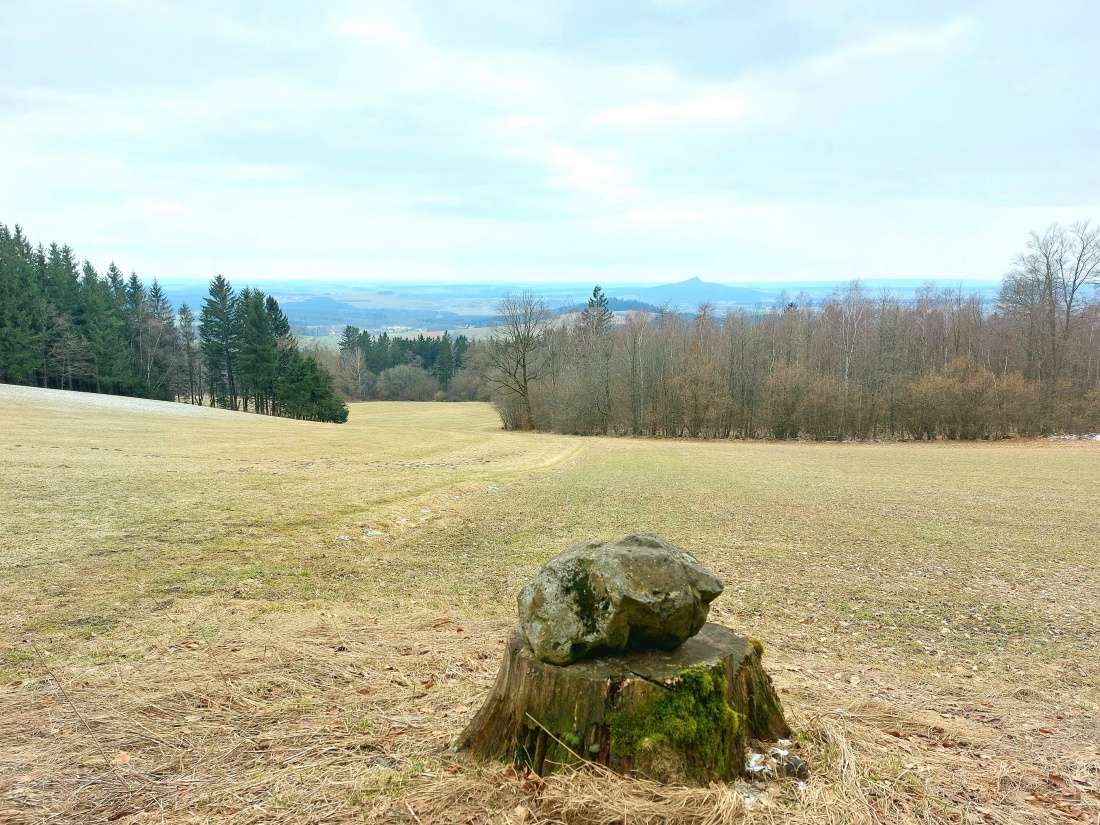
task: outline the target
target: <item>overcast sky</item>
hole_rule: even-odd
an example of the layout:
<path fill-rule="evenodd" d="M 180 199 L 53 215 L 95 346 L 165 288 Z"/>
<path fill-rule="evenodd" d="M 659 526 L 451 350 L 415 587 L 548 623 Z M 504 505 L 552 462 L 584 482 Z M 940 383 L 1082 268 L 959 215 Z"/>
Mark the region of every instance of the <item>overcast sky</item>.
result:
<path fill-rule="evenodd" d="M 1100 218 L 1099 3 L 791 0 L 770 3 L 754 0 L 487 0 L 333 3 L 0 0 L 0 223 L 22 225 L 33 240 L 66 242 L 100 268 L 112 259 L 145 277 L 207 279 L 220 272 L 236 283 L 277 278 L 462 281 L 665 282 L 696 276 L 719 282 L 830 280 L 856 277 L 999 278 L 1032 229 L 1086 217 Z"/>

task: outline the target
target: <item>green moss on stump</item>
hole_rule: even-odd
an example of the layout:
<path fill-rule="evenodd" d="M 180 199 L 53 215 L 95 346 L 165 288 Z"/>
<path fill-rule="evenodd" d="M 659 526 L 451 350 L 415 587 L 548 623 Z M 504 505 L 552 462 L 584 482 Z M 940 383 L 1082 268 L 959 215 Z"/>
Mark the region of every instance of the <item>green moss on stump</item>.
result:
<path fill-rule="evenodd" d="M 606 720 L 610 731 L 611 756 L 619 761 L 628 760 L 635 770 L 660 781 L 692 781 L 702 783 L 713 780 L 730 780 L 738 775 L 743 747 L 743 717 L 732 709 L 726 699 L 726 681 L 722 667 L 699 665 L 682 672 L 665 694 L 638 707 L 609 713 Z"/>
<path fill-rule="evenodd" d="M 563 667 L 536 660 L 528 649 L 518 628 L 510 635 L 505 657 L 488 700 L 460 737 L 459 748 L 486 759 L 515 759 L 541 775 L 588 760 L 625 774 L 636 774 L 668 783 L 705 785 L 712 781 L 728 781 L 744 773 L 743 743 L 752 738 L 768 741 L 791 736 L 769 678 L 760 665 L 760 647 L 718 625 L 710 624 L 672 652 L 655 650 L 613 654 Z M 593 582 L 596 598 L 600 595 L 600 582 Z"/>

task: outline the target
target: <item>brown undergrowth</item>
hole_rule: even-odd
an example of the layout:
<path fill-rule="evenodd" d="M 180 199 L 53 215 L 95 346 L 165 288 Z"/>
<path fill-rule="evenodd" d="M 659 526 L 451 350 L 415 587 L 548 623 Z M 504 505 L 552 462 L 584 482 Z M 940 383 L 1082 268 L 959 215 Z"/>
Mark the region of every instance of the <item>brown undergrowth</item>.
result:
<path fill-rule="evenodd" d="M 134 664 L 51 667 L 61 652 L 37 647 L 43 677 L 0 694 L 4 747 L 0 760 L 0 822 L 337 822 L 718 823 L 738 820 L 829 823 L 956 822 L 1021 823 L 1095 821 L 1100 812 L 1100 758 L 1082 744 L 1096 739 L 1087 719 L 1063 718 L 1055 729 L 1037 728 L 1033 720 L 1048 709 L 1049 697 L 1026 687 L 1006 695 L 995 685 L 973 684 L 965 698 L 893 672 L 888 696 L 880 679 L 818 673 L 812 659 L 772 656 L 769 662 L 798 735 L 795 745 L 815 772 L 806 784 L 782 779 L 748 811 L 736 787 L 677 788 L 590 770 L 539 778 L 503 765 L 476 765 L 447 747 L 488 690 L 498 664 L 508 622 L 423 612 L 387 620 L 352 611 L 311 611 L 265 618 L 248 628 L 209 639 L 209 628 L 247 605 L 207 606 L 188 614 L 162 616 L 164 635 Z"/>

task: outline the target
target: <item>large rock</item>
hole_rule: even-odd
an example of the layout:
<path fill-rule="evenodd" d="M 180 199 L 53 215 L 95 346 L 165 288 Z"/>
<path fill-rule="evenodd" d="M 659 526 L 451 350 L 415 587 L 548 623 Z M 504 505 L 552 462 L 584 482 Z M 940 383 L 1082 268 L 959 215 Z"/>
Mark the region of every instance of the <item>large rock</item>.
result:
<path fill-rule="evenodd" d="M 520 633 L 536 659 L 561 666 L 600 652 L 647 648 L 674 649 L 699 631 L 706 622 L 710 603 L 723 591 L 723 584 L 692 555 L 650 533 L 638 533 L 614 542 L 587 541 L 573 546 L 547 562 L 519 594 Z"/>

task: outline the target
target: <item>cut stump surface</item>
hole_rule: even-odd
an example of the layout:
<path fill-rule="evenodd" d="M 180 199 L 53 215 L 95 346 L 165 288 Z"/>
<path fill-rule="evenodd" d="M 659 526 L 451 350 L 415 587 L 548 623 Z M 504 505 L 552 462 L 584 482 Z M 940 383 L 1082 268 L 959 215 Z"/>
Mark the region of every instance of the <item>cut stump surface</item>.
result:
<path fill-rule="evenodd" d="M 461 735 L 456 745 L 476 757 L 521 763 L 541 775 L 587 759 L 622 773 L 637 773 L 659 781 L 701 783 L 744 775 L 744 746 L 749 738 L 771 741 L 791 735 L 778 698 L 761 663 L 762 645 L 709 622 L 699 633 L 674 650 L 618 653 L 559 666 L 535 660 L 516 628 L 510 633 L 503 661 L 487 701 Z"/>

